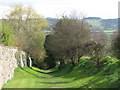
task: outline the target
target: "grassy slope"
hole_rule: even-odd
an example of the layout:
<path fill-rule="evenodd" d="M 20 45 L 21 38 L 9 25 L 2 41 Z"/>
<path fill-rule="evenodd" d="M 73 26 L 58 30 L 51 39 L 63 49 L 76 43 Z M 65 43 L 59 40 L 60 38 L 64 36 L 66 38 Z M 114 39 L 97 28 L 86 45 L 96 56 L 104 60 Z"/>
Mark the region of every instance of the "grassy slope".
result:
<path fill-rule="evenodd" d="M 116 30 L 105 30 L 104 31 L 104 26 L 103 28 L 101 21 L 100 23 L 101 20 L 88 20 L 88 22 L 91 26 L 92 24 L 92 27 L 97 28 L 95 27 L 102 29 L 103 29 L 102 32 L 103 30 L 108 36 L 109 34 L 109 36 L 113 34 L 113 32 L 118 31 Z"/>
<path fill-rule="evenodd" d="M 103 26 L 100 24 L 103 24 L 99 21 L 101 20 L 88 20 L 88 22 L 91 26 L 92 24 L 92 27 L 95 27 L 93 28 L 97 27 L 101 29 L 103 29 Z"/>
<path fill-rule="evenodd" d="M 25 67 L 22 69 L 18 67 L 15 71 L 15 75 L 13 79 L 8 81 L 8 83 L 2 88 L 49 88 L 53 87 L 66 88 L 101 88 L 107 88 L 118 87 L 118 66 L 117 64 L 118 60 L 108 57 L 105 59 L 103 59 L 103 62 L 105 62 L 104 67 L 100 72 L 97 72 L 97 70 L 92 68 L 93 62 L 89 59 L 82 59 L 80 63 L 74 68 L 70 68 L 72 67 L 68 65 L 67 67 L 59 71 L 47 74 L 49 73 L 46 72 L 52 72 L 50 71 L 55 70 L 55 68 L 47 71 L 41 70 L 34 67 L 31 69 L 27 67 Z"/>

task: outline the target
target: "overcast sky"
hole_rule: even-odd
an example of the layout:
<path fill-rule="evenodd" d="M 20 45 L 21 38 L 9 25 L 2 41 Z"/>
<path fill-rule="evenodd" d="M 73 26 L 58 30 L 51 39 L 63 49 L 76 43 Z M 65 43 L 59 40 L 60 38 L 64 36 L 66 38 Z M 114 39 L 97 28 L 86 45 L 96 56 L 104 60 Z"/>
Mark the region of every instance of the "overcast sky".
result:
<path fill-rule="evenodd" d="M 35 8 L 38 13 L 45 17 L 56 17 L 63 13 L 67 13 L 66 14 L 72 11 L 75 11 L 79 13 L 83 13 L 85 16 L 90 17 L 100 17 L 105 19 L 112 18 L 118 18 L 118 1 L 120 0 L 0 0 L 0 17 L 3 16 L 4 16 L 4 14 L 8 8 L 11 4 L 20 3 L 24 4 L 25 5 L 31 5 Z"/>

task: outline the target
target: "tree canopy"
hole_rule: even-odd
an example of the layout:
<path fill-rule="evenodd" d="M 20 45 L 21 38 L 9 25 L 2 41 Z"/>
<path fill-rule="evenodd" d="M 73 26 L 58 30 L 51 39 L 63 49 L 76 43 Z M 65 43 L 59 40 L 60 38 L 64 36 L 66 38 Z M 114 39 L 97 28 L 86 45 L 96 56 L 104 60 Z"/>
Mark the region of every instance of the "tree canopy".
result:
<path fill-rule="evenodd" d="M 46 19 L 42 16 L 38 14 L 32 6 L 25 6 L 21 4 L 14 4 L 16 5 L 12 5 L 10 9 L 6 15 L 6 22 L 5 20 L 6 24 L 8 22 L 14 30 L 14 46 L 21 50 L 25 51 L 27 54 L 33 58 L 36 64 L 37 60 L 41 60 L 45 55 L 44 47 L 43 47 L 45 36 L 42 30 L 44 28 L 48 27 L 49 25 Z M 8 30 L 4 32 L 6 32 L 7 33 L 8 31 L 10 35 L 10 31 Z M 6 30 L 5 28 L 4 30 Z"/>

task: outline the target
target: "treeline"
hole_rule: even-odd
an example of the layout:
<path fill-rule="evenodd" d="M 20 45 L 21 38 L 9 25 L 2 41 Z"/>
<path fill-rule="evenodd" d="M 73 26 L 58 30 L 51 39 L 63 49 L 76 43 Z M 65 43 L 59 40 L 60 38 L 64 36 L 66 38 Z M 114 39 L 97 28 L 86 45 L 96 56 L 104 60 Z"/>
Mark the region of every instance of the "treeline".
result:
<path fill-rule="evenodd" d="M 116 57 L 120 59 L 119 54 L 120 56 L 120 52 L 119 43 L 120 37 L 119 35 L 115 33 L 114 38 L 111 42 L 106 41 L 108 40 L 106 34 L 103 32 L 94 32 L 91 28 L 84 16 L 80 17 L 70 14 L 72 15 L 67 15 L 61 16 L 61 18 L 57 20 L 55 24 L 51 27 L 54 31 L 49 35 L 45 36 L 44 32 L 43 34 L 43 29 L 48 28 L 49 28 L 49 24 L 48 24 L 47 20 L 38 14 L 36 12 L 30 5 L 26 7 L 20 4 L 15 4 L 17 5 L 13 5 L 6 16 L 6 19 L 2 21 L 2 25 L 0 29 L 0 40 L 2 44 L 15 47 L 18 47 L 18 49 L 25 51 L 29 57 L 31 57 L 34 66 L 44 69 L 49 69 L 59 64 L 59 68 L 63 68 L 66 64 L 70 64 L 74 66 L 80 62 L 81 58 L 81 57 L 88 56 L 92 58 L 97 69 L 100 69 L 102 65 L 102 58 L 108 55 L 110 55 Z"/>

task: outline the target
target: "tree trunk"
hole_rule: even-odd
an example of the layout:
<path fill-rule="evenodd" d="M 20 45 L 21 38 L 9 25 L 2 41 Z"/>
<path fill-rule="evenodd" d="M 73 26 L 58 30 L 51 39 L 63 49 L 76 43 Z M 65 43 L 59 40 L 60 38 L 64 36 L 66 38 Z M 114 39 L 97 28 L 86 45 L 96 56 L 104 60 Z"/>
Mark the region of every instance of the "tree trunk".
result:
<path fill-rule="evenodd" d="M 75 65 L 74 61 L 73 60 L 72 62 L 73 68 Z"/>
<path fill-rule="evenodd" d="M 75 61 L 73 56 L 71 59 L 71 62 L 74 67 L 75 65 Z"/>
<path fill-rule="evenodd" d="M 22 67 L 23 69 L 24 65 L 22 57 L 22 52 L 20 50 L 20 67 Z"/>
<path fill-rule="evenodd" d="M 28 67 L 32 67 L 32 61 L 29 55 L 28 54 L 29 63 Z"/>
<path fill-rule="evenodd" d="M 81 54 L 79 57 L 78 55 L 78 63 L 79 63 L 82 56 Z"/>
<path fill-rule="evenodd" d="M 96 66 L 99 71 L 100 67 L 100 62 L 98 58 L 96 62 L 97 64 L 97 66 Z"/>

